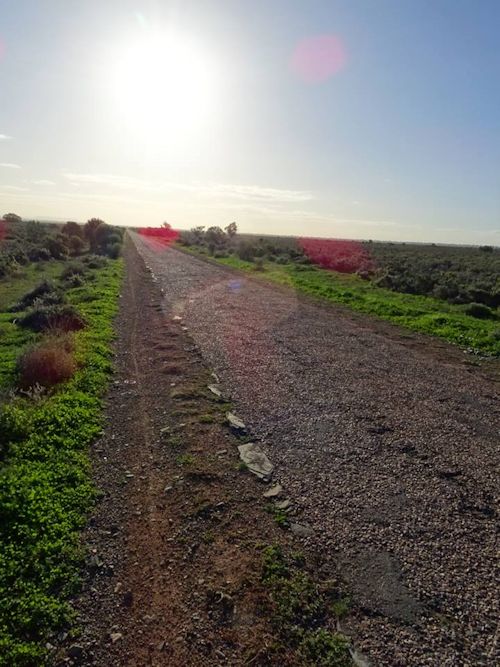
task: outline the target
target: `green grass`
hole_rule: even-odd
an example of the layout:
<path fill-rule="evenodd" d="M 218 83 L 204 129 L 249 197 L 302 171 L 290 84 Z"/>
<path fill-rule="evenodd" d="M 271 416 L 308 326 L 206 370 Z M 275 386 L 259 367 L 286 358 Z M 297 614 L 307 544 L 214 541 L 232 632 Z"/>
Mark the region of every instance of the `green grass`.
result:
<path fill-rule="evenodd" d="M 65 264 L 64 262 L 55 260 L 36 265 L 32 264 L 23 268 L 19 275 L 10 277 L 0 280 L 0 392 L 9 388 L 12 384 L 14 377 L 16 359 L 21 348 L 37 339 L 39 337 L 29 330 L 18 327 L 13 321 L 23 316 L 23 312 L 12 313 L 6 311 L 13 305 L 27 292 L 45 279 L 54 279 L 60 276 Z"/>
<path fill-rule="evenodd" d="M 107 385 L 112 366 L 110 344 L 113 337 L 112 321 L 117 309 L 123 266 L 119 260 L 109 262 L 105 268 L 93 272 L 94 280 L 67 292 L 68 301 L 79 309 L 89 323 L 87 328 L 75 334 L 77 357 L 81 365 L 74 378 L 41 400 L 36 401 L 18 398 L 5 405 L 0 416 L 0 438 L 4 443 L 4 459 L 0 464 L 0 666 L 7 667 L 46 665 L 48 660 L 45 643 L 56 631 L 72 620 L 67 598 L 78 589 L 78 574 L 83 555 L 79 537 L 95 495 L 91 482 L 87 447 L 100 431 L 101 396 Z"/>
<path fill-rule="evenodd" d="M 498 315 L 491 319 L 482 320 L 466 315 L 463 311 L 463 306 L 455 305 L 431 297 L 400 293 L 379 287 L 354 275 L 341 274 L 311 266 L 295 264 L 280 265 L 270 262 L 264 262 L 264 272 L 256 271 L 254 263 L 241 260 L 235 257 L 226 257 L 213 260 L 221 264 L 252 273 L 255 277 L 287 286 L 307 294 L 343 305 L 355 311 L 375 316 L 414 331 L 438 337 L 465 348 L 484 355 L 500 356 L 500 319 Z M 189 247 L 191 254 L 202 254 Z"/>

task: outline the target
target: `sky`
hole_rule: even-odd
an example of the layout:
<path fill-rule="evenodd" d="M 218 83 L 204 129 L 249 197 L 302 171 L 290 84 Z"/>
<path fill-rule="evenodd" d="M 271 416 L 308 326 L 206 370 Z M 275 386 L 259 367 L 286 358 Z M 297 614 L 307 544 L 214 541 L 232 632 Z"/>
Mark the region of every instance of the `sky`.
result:
<path fill-rule="evenodd" d="M 143 226 L 168 222 L 177 228 L 237 223 L 241 231 L 267 234 L 500 245 L 500 2 L 496 0 L 111 0 L 0 0 L 0 213 L 15 212 L 26 218 L 84 221 L 97 215 L 112 224 Z"/>

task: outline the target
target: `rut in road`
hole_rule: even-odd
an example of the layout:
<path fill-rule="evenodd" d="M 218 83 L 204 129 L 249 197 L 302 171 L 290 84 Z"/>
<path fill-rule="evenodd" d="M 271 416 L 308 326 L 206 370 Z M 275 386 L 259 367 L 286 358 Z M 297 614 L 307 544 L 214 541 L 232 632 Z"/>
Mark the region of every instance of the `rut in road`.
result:
<path fill-rule="evenodd" d="M 500 658 L 494 636 L 499 611 L 494 582 L 498 580 L 496 540 L 499 410 L 498 385 L 480 374 L 459 350 L 337 308 L 297 296 L 293 291 L 266 284 L 134 235 L 134 242 L 163 289 L 165 311 L 181 315 L 204 357 L 222 379 L 246 422 L 265 444 L 283 485 L 292 492 L 299 519 L 315 528 L 309 544 L 329 562 L 332 575 L 340 573 L 352 592 L 354 614 L 351 625 L 362 649 L 378 665 L 493 665 Z"/>

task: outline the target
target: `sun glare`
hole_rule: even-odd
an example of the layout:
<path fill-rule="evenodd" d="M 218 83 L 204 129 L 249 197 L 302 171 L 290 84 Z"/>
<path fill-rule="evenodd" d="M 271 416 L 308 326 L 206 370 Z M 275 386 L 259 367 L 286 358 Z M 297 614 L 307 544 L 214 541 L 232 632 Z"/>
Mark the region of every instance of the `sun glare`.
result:
<path fill-rule="evenodd" d="M 145 138 L 149 137 L 155 141 L 187 139 L 207 121 L 214 102 L 214 82 L 213 69 L 207 57 L 187 38 L 166 32 L 143 35 L 139 40 L 130 42 L 118 48 L 112 59 L 111 74 L 111 88 L 117 114 L 131 131 Z"/>

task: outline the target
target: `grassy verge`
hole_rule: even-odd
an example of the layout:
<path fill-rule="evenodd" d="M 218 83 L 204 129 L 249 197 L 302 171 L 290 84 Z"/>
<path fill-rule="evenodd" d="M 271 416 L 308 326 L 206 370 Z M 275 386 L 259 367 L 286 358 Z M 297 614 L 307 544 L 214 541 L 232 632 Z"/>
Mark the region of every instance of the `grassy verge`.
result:
<path fill-rule="evenodd" d="M 47 662 L 46 640 L 71 619 L 66 599 L 78 587 L 78 572 L 82 556 L 79 534 L 93 499 L 87 447 L 100 431 L 101 396 L 106 387 L 111 369 L 110 344 L 113 337 L 112 321 L 117 309 L 123 264 L 117 260 L 92 273 L 83 286 L 68 290 L 67 299 L 85 316 L 88 326 L 75 334 L 76 354 L 80 368 L 71 380 L 41 399 L 17 398 L 5 405 L 0 416 L 0 437 L 3 441 L 4 460 L 0 464 L 0 666 L 5 667 L 43 665 Z"/>
<path fill-rule="evenodd" d="M 16 326 L 15 319 L 25 314 L 8 312 L 8 308 L 18 301 L 23 294 L 31 289 L 44 278 L 50 280 L 59 277 L 65 262 L 53 260 L 42 264 L 32 264 L 23 268 L 18 276 L 10 276 L 0 281 L 0 392 L 12 385 L 16 360 L 20 348 L 35 339 L 35 335 L 27 329 L 22 329 Z"/>
<path fill-rule="evenodd" d="M 290 263 L 282 266 L 271 262 L 264 262 L 261 271 L 256 271 L 256 263 L 244 261 L 234 257 L 215 258 L 218 263 L 248 272 L 259 278 L 291 287 L 301 292 L 342 304 L 355 311 L 373 315 L 420 333 L 432 335 L 480 354 L 500 357 L 500 322 L 498 318 L 490 319 L 477 319 L 464 313 L 462 306 L 453 305 L 431 297 L 399 293 L 379 287 L 354 275 L 339 274 L 312 266 Z M 200 256 L 207 256 L 190 248 L 181 250 Z"/>

